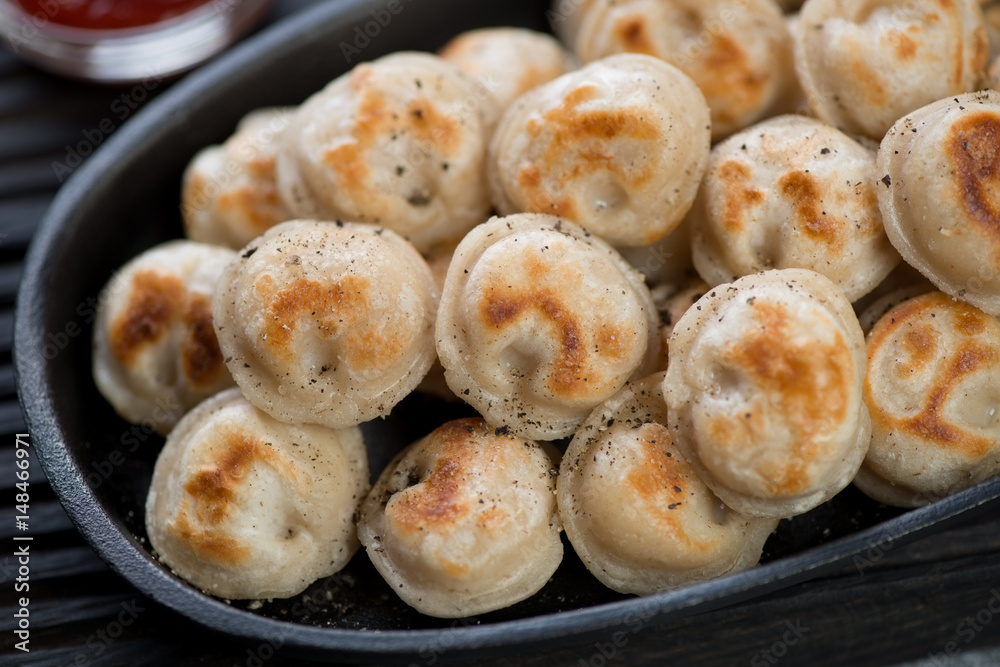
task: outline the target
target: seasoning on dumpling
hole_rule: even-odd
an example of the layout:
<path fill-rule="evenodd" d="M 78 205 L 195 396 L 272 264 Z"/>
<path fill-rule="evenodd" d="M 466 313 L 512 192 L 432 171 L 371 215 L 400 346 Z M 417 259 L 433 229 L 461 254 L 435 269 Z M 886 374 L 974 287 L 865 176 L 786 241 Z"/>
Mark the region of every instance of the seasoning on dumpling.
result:
<path fill-rule="evenodd" d="M 819 272 L 834 281 L 852 302 L 876 287 L 901 260 L 884 232 L 876 191 L 875 147 L 861 144 L 824 122 L 805 117 L 788 115 L 766 120 L 728 138 L 713 148 L 705 178 L 689 217 L 694 264 L 700 275 L 712 285 L 728 283 L 741 276 L 773 268 L 805 268 Z"/>
<path fill-rule="evenodd" d="M 893 0 L 806 0 L 800 12 L 800 29 L 795 32 L 795 64 L 801 84 L 812 109 L 819 118 L 852 135 L 864 135 L 878 142 L 898 118 L 934 101 L 974 90 L 984 72 L 988 56 L 988 38 L 978 0 L 957 0 L 945 3 L 938 0 L 910 0 L 904 3 Z"/>
<path fill-rule="evenodd" d="M 673 64 L 693 79 L 703 94 L 711 111 L 712 139 L 716 141 L 761 119 L 787 103 L 795 84 L 791 37 L 780 8 L 773 0 L 599 0 L 585 6 L 570 49 L 585 63 L 617 53 L 643 53 Z"/>
<path fill-rule="evenodd" d="M 591 573 L 609 587 L 619 592 L 646 595 L 753 567 L 759 561 L 765 541 L 778 524 L 777 519 L 745 516 L 724 505 L 699 477 L 671 440 L 662 388 L 662 372 L 634 382 L 597 409 L 578 430 L 562 458 L 557 485 L 560 516 L 570 542 Z"/>
<path fill-rule="evenodd" d="M 520 95 L 537 86 L 547 82 L 576 68 L 575 59 L 556 38 L 546 33 L 516 27 L 495 27 L 476 29 L 461 33 L 449 41 L 439 52 L 440 57 L 459 66 L 462 70 L 482 83 L 495 97 L 502 112 Z"/>
<path fill-rule="evenodd" d="M 457 396 L 473 406 L 492 424 L 508 427 L 517 436 L 551 441 L 571 434 L 592 409 L 619 390 L 628 379 L 651 373 L 658 359 L 657 313 L 642 278 L 614 249 L 568 220 L 542 214 L 526 213 L 494 218 L 473 230 L 459 245 L 447 273 L 436 325 L 437 350 L 448 384 Z"/>
<path fill-rule="evenodd" d="M 624 54 L 606 58 L 558 78 L 523 95 L 505 112 L 491 142 L 487 170 L 493 199 L 501 215 L 523 211 L 546 213 L 568 218 L 614 245 L 644 245 L 656 242 L 675 229 L 693 202 L 710 151 L 710 118 L 701 92 L 681 70 L 648 55 Z"/>
<path fill-rule="evenodd" d="M 412 245 L 390 230 L 364 224 L 295 220 L 278 225 L 251 243 L 221 276 L 213 304 L 216 328 L 226 363 L 249 401 L 280 421 L 312 423 L 339 429 L 388 414 L 392 407 L 417 386 L 435 359 L 433 328 L 438 292 L 427 264 Z"/>
<path fill-rule="evenodd" d="M 849 302 L 829 279 L 805 269 L 782 269 L 752 275 L 716 287 L 691 308 L 676 325 L 669 344 L 669 361 L 664 385 L 671 436 L 690 465 L 719 498 L 739 512 L 756 516 L 787 517 L 802 513 L 828 500 L 850 483 L 861 464 L 871 437 L 870 419 L 861 395 L 866 366 L 863 334 Z"/>
<path fill-rule="evenodd" d="M 275 166 L 278 141 L 288 124 L 292 110 L 287 108 L 273 108 L 254 111 L 241 120 L 234 134 L 222 144 L 205 147 L 192 159 L 184 173 L 181 208 L 186 236 L 193 240 L 238 249 L 269 228 L 292 217 L 282 202 L 275 181 Z"/>
<path fill-rule="evenodd" d="M 872 418 L 872 439 L 869 452 L 854 482 L 864 493 L 881 502 L 906 508 L 923 505 L 972 486 L 1000 473 L 1000 322 L 971 305 L 934 291 L 904 301 L 890 310 L 875 324 L 867 340 L 868 371 L 863 394 Z"/>
<path fill-rule="evenodd" d="M 506 607 L 533 595 L 547 582 L 562 560 L 563 552 L 555 494 L 556 455 L 534 442 L 521 440 L 477 417 L 450 421 L 406 448 L 388 465 L 362 505 L 358 529 L 361 541 L 374 565 L 402 600 L 424 614 L 446 618 L 470 616 Z"/>
<path fill-rule="evenodd" d="M 206 592 L 227 599 L 288 598 L 302 591 L 312 582 L 340 571 L 359 547 L 354 516 L 369 487 L 367 456 L 359 427 L 336 430 L 314 425 L 291 425 L 277 421 L 250 405 L 235 387 L 203 402 L 188 414 L 171 433 L 156 462 L 146 506 L 146 525 L 150 543 L 160 560 L 176 574 Z"/>
<path fill-rule="evenodd" d="M 148 249 L 121 267 L 109 281 L 100 295 L 94 326 L 92 365 L 94 380 L 100 392 L 123 418 L 132 423 L 142 423 L 162 434 L 167 433 L 186 412 L 204 399 L 233 384 L 233 379 L 226 367 L 214 332 L 211 304 L 216 284 L 224 269 L 237 255 L 230 249 L 185 240 L 174 240 Z"/>
<path fill-rule="evenodd" d="M 423 251 L 436 243 L 455 240 L 488 217 L 491 205 L 484 174 L 487 143 L 499 113 L 492 93 L 453 64 L 429 53 L 401 52 L 360 64 L 316 93 L 296 111 L 282 139 L 277 162 L 277 182 L 284 202 L 298 218 L 338 219 L 374 223 L 396 231 Z"/>
<path fill-rule="evenodd" d="M 876 189 L 888 238 L 906 261 L 917 269 L 942 291 L 966 301 L 993 315 L 1000 315 L 1000 203 L 996 195 L 1000 179 L 1000 92 L 988 90 L 938 101 L 901 118 L 885 136 L 878 151 L 877 170 L 881 185 Z"/>

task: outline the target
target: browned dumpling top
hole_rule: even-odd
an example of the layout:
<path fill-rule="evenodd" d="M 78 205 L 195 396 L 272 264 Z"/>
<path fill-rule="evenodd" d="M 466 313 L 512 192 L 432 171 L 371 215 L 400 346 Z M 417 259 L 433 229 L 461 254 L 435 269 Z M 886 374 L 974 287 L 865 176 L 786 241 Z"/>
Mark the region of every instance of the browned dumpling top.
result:
<path fill-rule="evenodd" d="M 157 460 L 146 505 L 146 525 L 151 545 L 160 560 L 179 576 L 208 593 L 230 599 L 286 598 L 297 594 L 318 578 L 332 575 L 346 564 L 359 547 L 354 520 L 359 504 L 369 488 L 367 456 L 359 427 L 335 430 L 313 425 L 291 425 L 276 421 L 247 402 L 235 387 L 206 400 L 185 416 L 170 435 Z"/>
<path fill-rule="evenodd" d="M 850 483 L 862 462 L 870 439 L 871 421 L 861 396 L 866 367 L 863 334 L 849 302 L 829 279 L 805 269 L 783 269 L 754 274 L 714 288 L 679 320 L 669 342 L 669 363 L 664 384 L 671 435 L 695 471 L 726 504 L 743 513 L 760 516 L 785 517 L 802 513 L 826 501 Z"/>
<path fill-rule="evenodd" d="M 863 393 L 873 422 L 871 446 L 855 483 L 867 494 L 884 503 L 906 507 L 922 505 L 972 486 L 1000 472 L 1000 322 L 973 306 L 935 291 L 906 300 L 894 307 L 878 320 L 867 339 L 868 371 Z"/>
<path fill-rule="evenodd" d="M 560 514 L 568 537 L 590 572 L 608 587 L 624 593 L 649 594 L 752 567 L 759 561 L 764 543 L 777 524 L 777 519 L 744 516 L 724 505 L 699 477 L 671 440 L 662 390 L 663 373 L 655 374 L 630 384 L 595 411 L 578 430 L 562 458 L 557 487 Z"/>
<path fill-rule="evenodd" d="M 877 190 L 886 233 L 903 258 L 934 283 L 940 290 L 969 302 L 992 315 L 1000 314 L 1000 235 L 997 224 L 1000 208 L 995 192 L 1000 184 L 1000 92 L 989 90 L 939 100 L 901 118 L 883 138 L 878 152 L 877 173 L 881 183 Z"/>
<path fill-rule="evenodd" d="M 773 0 L 596 0 L 578 9 L 581 15 L 570 47 L 584 63 L 616 53 L 642 53 L 657 57 L 678 67 L 693 79 L 703 93 L 711 110 L 713 140 L 718 140 L 767 116 L 775 108 L 785 103 L 795 81 L 791 38 L 780 8 Z"/>
<path fill-rule="evenodd" d="M 708 168 L 690 217 L 693 261 L 700 275 L 713 286 L 745 275 L 773 268 L 804 268 L 814 270 L 833 280 L 853 302 L 876 287 L 901 260 L 885 235 L 876 193 L 875 146 L 859 143 L 828 124 L 810 117 L 787 115 L 765 120 L 730 137 L 712 148 Z"/>
<path fill-rule="evenodd" d="M 489 422 L 529 439 L 554 440 L 571 434 L 593 408 L 621 388 L 628 379 L 648 374 L 655 366 L 659 350 L 656 326 L 656 311 L 642 277 L 610 246 L 567 220 L 541 214 L 524 213 L 494 218 L 471 231 L 456 249 L 445 280 L 436 327 L 437 350 L 449 386 L 456 395 L 476 408 Z"/>
<path fill-rule="evenodd" d="M 276 185 L 275 166 L 278 142 L 289 122 L 292 108 L 265 108 L 252 112 L 241 120 L 234 134 L 221 145 L 207 146 L 196 155 L 186 169 L 183 180 L 181 209 L 187 237 L 193 240 L 238 249 L 270 227 L 292 217 L 279 196 Z"/>
<path fill-rule="evenodd" d="M 359 65 L 326 86 L 298 108 L 282 138 L 277 161 L 277 181 L 283 201 L 296 217 L 375 223 L 398 232 L 422 250 L 442 241 L 457 240 L 471 227 L 489 217 L 490 199 L 484 177 L 486 146 L 498 115 L 497 103 L 489 90 L 451 63 L 428 53 L 398 52 Z"/>
<path fill-rule="evenodd" d="M 281 223 L 250 243 L 222 275 L 213 302 L 216 330 L 227 365 L 249 401 L 275 418 L 292 423 L 316 423 L 339 429 L 385 415 L 421 381 L 435 359 L 433 328 L 438 291 L 426 262 L 408 242 L 390 230 L 364 224 L 298 220 Z"/>
<path fill-rule="evenodd" d="M 853 135 L 863 135 L 878 141 L 898 118 L 933 101 L 974 90 L 986 66 L 988 54 L 988 40 L 978 0 L 912 0 L 902 3 L 891 0 L 807 0 L 800 10 L 800 29 L 795 32 L 795 65 L 809 104 L 818 117 Z"/>
<path fill-rule="evenodd" d="M 546 447 L 514 437 L 478 418 L 452 420 L 406 448 L 384 471 L 361 507 L 359 536 L 376 568 L 405 602 L 425 614 L 444 618 L 469 616 L 503 608 L 533 595 L 547 582 L 562 560 L 561 526 L 556 506 L 555 481 L 557 461 Z"/>
<path fill-rule="evenodd" d="M 599 60 L 536 88 L 519 98 L 504 114 L 489 146 L 488 177 L 494 202 L 501 215 L 524 211 L 547 213 L 568 218 L 615 245 L 642 245 L 656 242 L 675 228 L 690 207 L 707 161 L 710 144 L 710 118 L 701 92 L 683 72 L 659 59 L 640 54 L 622 54 Z"/>
<path fill-rule="evenodd" d="M 531 89 L 575 69 L 577 65 L 575 59 L 556 38 L 546 33 L 516 27 L 491 27 L 471 30 L 461 33 L 450 40 L 438 53 L 442 58 L 457 65 L 465 72 L 476 79 L 494 95 L 501 110 L 506 109 L 517 97 Z"/>
<path fill-rule="evenodd" d="M 124 419 L 134 423 L 142 423 L 161 433 L 167 433 L 187 410 L 209 396 L 233 384 L 233 379 L 225 365 L 213 327 L 211 303 L 218 278 L 236 255 L 231 249 L 186 240 L 175 240 L 147 249 L 121 267 L 108 282 L 100 296 L 94 326 L 92 365 L 94 380 L 101 393 Z"/>

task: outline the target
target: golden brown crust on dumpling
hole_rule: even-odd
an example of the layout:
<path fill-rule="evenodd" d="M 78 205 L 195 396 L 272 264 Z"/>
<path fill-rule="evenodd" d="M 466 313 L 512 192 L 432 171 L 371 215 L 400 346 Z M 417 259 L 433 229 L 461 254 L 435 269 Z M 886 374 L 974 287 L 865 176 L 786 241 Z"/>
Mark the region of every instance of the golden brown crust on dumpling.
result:
<path fill-rule="evenodd" d="M 799 514 L 829 499 L 849 483 L 862 462 L 870 437 L 870 420 L 860 392 L 865 370 L 864 337 L 849 302 L 829 279 L 805 269 L 783 269 L 753 275 L 714 288 L 680 319 L 670 340 L 669 361 L 664 387 L 673 439 L 708 486 L 727 504 L 748 515 L 779 517 Z"/>
<path fill-rule="evenodd" d="M 568 538 L 590 571 L 607 586 L 623 593 L 649 594 L 751 567 L 758 562 L 765 540 L 778 524 L 776 519 L 743 516 L 724 505 L 704 484 L 671 441 L 662 389 L 663 373 L 636 380 L 596 410 L 578 430 L 562 458 L 557 486 L 560 512 Z"/>
<path fill-rule="evenodd" d="M 689 217 L 694 264 L 701 276 L 713 285 L 772 268 L 804 268 L 814 270 L 833 280 L 852 302 L 876 287 L 901 260 L 884 233 L 876 192 L 875 148 L 856 141 L 822 121 L 789 114 L 763 121 L 714 146 L 698 197 Z"/>
<path fill-rule="evenodd" d="M 356 427 L 338 431 L 310 425 L 293 426 L 277 421 L 251 406 L 235 387 L 205 401 L 189 413 L 170 435 L 156 463 L 146 506 L 146 523 L 151 545 L 161 560 L 181 577 L 204 591 L 224 598 L 251 599 L 294 596 L 318 578 L 331 575 L 343 567 L 359 547 L 353 517 L 369 485 L 367 460 L 360 430 Z"/>
<path fill-rule="evenodd" d="M 438 242 L 455 240 L 488 216 L 491 204 L 484 178 L 486 146 L 499 113 L 492 93 L 453 64 L 427 53 L 399 52 L 357 66 L 311 97 L 297 110 L 282 139 L 277 162 L 277 182 L 284 202 L 297 217 L 346 220 L 379 224 L 400 233 L 423 251 Z"/>
<path fill-rule="evenodd" d="M 873 421 L 872 442 L 857 484 L 864 492 L 885 503 L 907 507 L 922 505 L 971 486 L 1000 472 L 1000 322 L 973 306 L 935 291 L 906 300 L 891 309 L 876 323 L 867 339 L 868 371 L 863 393 Z"/>
<path fill-rule="evenodd" d="M 818 117 L 848 133 L 867 136 L 877 141 L 902 116 L 936 100 L 975 90 L 987 62 L 988 42 L 982 13 L 976 0 L 915 0 L 906 3 L 858 0 L 807 0 L 800 11 L 801 28 L 795 35 L 795 66 L 810 105 Z"/>
<path fill-rule="evenodd" d="M 547 215 L 527 213 L 492 219 L 475 229 L 459 244 L 445 280 L 436 328 L 437 350 L 450 388 L 494 424 L 508 426 L 514 434 L 548 441 L 569 435 L 591 409 L 620 389 L 629 378 L 647 374 L 655 366 L 658 350 L 655 307 L 641 277 L 614 249 L 569 221 Z"/>
<path fill-rule="evenodd" d="M 548 580 L 562 560 L 561 528 L 555 503 L 555 461 L 551 452 L 533 442 L 520 440 L 476 417 L 450 421 L 404 450 L 387 467 L 363 504 L 358 533 L 374 565 L 407 604 L 426 614 L 439 617 L 469 616 L 502 608 L 535 594 Z"/>
<path fill-rule="evenodd" d="M 245 395 L 254 405 L 283 421 L 313 423 L 341 429 L 386 414 L 421 381 L 434 360 L 433 328 L 438 292 L 427 264 L 411 245 L 392 231 L 358 223 L 338 223 L 296 220 L 280 224 L 252 242 L 222 276 L 213 304 L 216 329 L 227 364 Z"/>
<path fill-rule="evenodd" d="M 711 111 L 713 140 L 718 140 L 763 118 L 776 107 L 785 103 L 795 81 L 791 39 L 779 6 L 770 0 L 599 0 L 586 7 L 570 48 L 585 63 L 616 53 L 641 53 L 653 56 L 675 65 L 692 78 L 704 95 Z"/>
<path fill-rule="evenodd" d="M 525 94 L 506 111 L 491 141 L 487 169 L 494 204 L 502 215 L 527 210 L 566 217 L 615 245 L 642 245 L 656 242 L 674 230 L 690 207 L 707 161 L 710 146 L 708 109 L 696 85 L 680 70 L 660 60 L 645 55 L 623 54 L 606 58 L 558 78 Z"/>
<path fill-rule="evenodd" d="M 487 87 L 497 100 L 500 110 L 506 109 L 517 97 L 531 89 L 575 69 L 577 65 L 574 57 L 551 35 L 527 29 L 510 27 L 494 27 L 471 30 L 461 33 L 449 41 L 438 53 L 443 59 L 453 63 Z"/>
<path fill-rule="evenodd" d="M 236 254 L 225 248 L 183 240 L 162 244 L 144 252 L 119 269 L 106 286 L 99 300 L 95 322 L 92 364 L 95 381 L 100 391 L 122 417 L 133 423 L 147 422 L 160 433 L 167 433 L 186 411 L 207 397 L 234 384 L 225 365 L 214 330 L 211 302 L 217 279 Z"/>
<path fill-rule="evenodd" d="M 255 111 L 243 118 L 236 131 L 224 144 L 206 147 L 194 157 L 184 174 L 181 208 L 187 237 L 196 241 L 218 244 L 237 249 L 270 227 L 292 217 L 282 202 L 276 186 L 275 166 L 278 141 L 288 124 L 292 110 L 287 108 L 274 108 Z"/>
<path fill-rule="evenodd" d="M 879 148 L 877 166 L 882 185 L 877 188 L 886 234 L 905 260 L 916 268 L 941 290 L 966 301 L 993 315 L 1000 314 L 1000 209 L 995 193 L 1000 176 L 1000 92 L 987 90 L 937 101 L 900 119 L 885 136 Z"/>

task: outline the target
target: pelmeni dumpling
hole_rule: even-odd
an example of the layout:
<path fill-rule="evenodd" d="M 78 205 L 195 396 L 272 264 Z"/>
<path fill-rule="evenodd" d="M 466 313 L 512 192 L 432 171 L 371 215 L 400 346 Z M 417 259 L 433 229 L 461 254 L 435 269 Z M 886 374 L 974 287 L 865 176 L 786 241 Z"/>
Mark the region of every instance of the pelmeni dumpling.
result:
<path fill-rule="evenodd" d="M 653 243 L 674 230 L 690 207 L 706 165 L 710 148 L 710 118 L 701 92 L 681 70 L 648 55 L 626 54 L 606 58 L 558 78 L 523 95 L 505 113 L 491 141 L 488 172 L 494 202 L 502 215 L 528 210 L 567 217 L 614 245 L 643 245 Z"/>
<path fill-rule="evenodd" d="M 313 425 L 291 425 L 277 421 L 250 405 L 235 387 L 205 401 L 189 413 L 171 433 L 156 462 L 146 506 L 146 526 L 150 541 L 160 560 L 182 578 L 210 594 L 229 599 L 288 598 L 300 592 L 317 579 L 334 574 L 346 564 L 359 547 L 354 518 L 369 485 L 367 456 L 359 427 L 335 430 Z"/>
<path fill-rule="evenodd" d="M 868 371 L 863 393 L 873 422 L 872 439 L 865 462 L 854 481 L 857 487 L 880 502 L 903 507 L 917 507 L 972 486 L 1000 473 L 1000 322 L 971 305 L 936 291 L 905 300 L 887 312 L 875 325 L 867 340 Z"/>
<path fill-rule="evenodd" d="M 455 64 L 466 73 L 475 78 L 494 95 L 501 110 L 506 109 L 517 97 L 531 89 L 575 69 L 577 65 L 574 58 L 556 38 L 548 34 L 527 29 L 511 27 L 493 27 L 472 30 L 461 33 L 452 39 L 440 50 L 439 55 L 445 60 Z"/>
<path fill-rule="evenodd" d="M 676 66 L 693 79 L 704 95 L 711 112 L 712 138 L 718 140 L 765 117 L 776 108 L 786 104 L 795 84 L 791 37 L 780 8 L 773 0 L 597 0 L 580 9 L 582 13 L 575 35 L 568 46 L 585 63 L 617 53 L 641 53 L 657 57 Z"/>
<path fill-rule="evenodd" d="M 508 427 L 512 433 L 531 439 L 552 440 L 570 435 L 592 409 L 620 389 L 628 379 L 651 373 L 658 359 L 657 315 L 649 291 L 636 271 L 611 247 L 571 222 L 553 216 L 526 213 L 492 219 L 470 232 L 457 248 L 445 280 L 436 327 L 437 350 L 449 386 L 456 395 L 476 408 L 492 424 Z"/>
<path fill-rule="evenodd" d="M 750 568 L 758 563 L 765 541 L 777 525 L 778 519 L 744 516 L 724 505 L 699 477 L 671 441 L 662 389 L 662 372 L 632 383 L 596 410 L 578 430 L 562 458 L 557 486 L 559 509 L 567 536 L 589 571 L 605 585 L 619 592 L 645 595 Z"/>
<path fill-rule="evenodd" d="M 297 220 L 279 224 L 251 243 L 223 273 L 213 303 L 216 329 L 227 365 L 249 401 L 272 416 L 288 423 L 315 423 L 338 429 L 382 416 L 418 385 L 435 359 L 433 329 L 438 292 L 426 263 L 410 244 L 392 231 L 365 224 Z"/>
<path fill-rule="evenodd" d="M 933 101 L 974 90 L 987 65 L 988 43 L 983 16 L 977 0 L 957 0 L 945 3 L 937 0 L 806 0 L 800 12 L 800 29 L 795 32 L 795 64 L 801 84 L 811 107 L 819 118 L 852 135 L 863 135 L 878 141 L 900 117 Z"/>
<path fill-rule="evenodd" d="M 488 89 L 451 63 L 429 53 L 399 52 L 359 65 L 311 97 L 296 112 L 281 141 L 277 164 L 277 179 L 282 198 L 296 217 L 347 220 L 379 224 L 400 233 L 422 250 L 442 241 L 457 240 L 470 228 L 487 218 L 492 204 L 484 177 L 486 146 L 499 113 L 496 100 Z"/>
<path fill-rule="evenodd" d="M 885 235 L 876 194 L 875 147 L 861 144 L 824 122 L 806 117 L 788 115 L 766 120 L 732 136 L 713 148 L 701 189 L 689 217 L 694 265 L 702 277 L 714 285 L 732 281 L 741 276 L 773 268 L 804 268 L 814 270 L 833 280 L 852 302 L 876 287 L 901 260 Z"/>
<path fill-rule="evenodd" d="M 292 217 L 279 196 L 275 181 L 275 164 L 278 141 L 289 122 L 292 108 L 271 108 L 254 111 L 241 120 L 234 134 L 223 144 L 206 147 L 195 156 L 184 173 L 181 208 L 187 237 L 193 240 L 222 245 L 238 249 L 269 228 Z"/>
<path fill-rule="evenodd" d="M 943 291 L 966 301 L 993 315 L 1000 315 L 1000 237 L 997 222 L 1000 217 L 1000 202 L 995 194 L 1000 182 L 1000 92 L 988 90 L 938 101 L 901 118 L 886 135 L 879 148 L 877 166 L 881 185 L 877 189 L 886 234 L 903 258 Z"/>
<path fill-rule="evenodd" d="M 92 364 L 94 380 L 101 393 L 122 417 L 130 422 L 147 424 L 158 432 L 166 434 L 186 412 L 204 399 L 233 384 L 233 379 L 226 367 L 214 332 L 211 304 L 216 284 L 224 269 L 237 255 L 230 249 L 186 240 L 177 240 L 164 243 L 141 253 L 119 269 L 106 285 L 99 298 L 94 326 Z"/>
<path fill-rule="evenodd" d="M 547 582 L 562 560 L 563 550 L 555 494 L 556 455 L 536 443 L 524 441 L 492 427 L 479 417 L 450 421 L 408 447 L 388 465 L 362 505 L 358 530 L 361 541 L 374 565 L 403 601 L 425 614 L 445 618 L 470 616 L 506 607 L 533 595 Z"/>
<path fill-rule="evenodd" d="M 725 503 L 741 513 L 757 516 L 788 517 L 805 512 L 832 497 L 850 483 L 861 464 L 871 436 L 871 422 L 861 395 L 866 366 L 863 334 L 849 302 L 829 279 L 805 269 L 782 269 L 752 275 L 716 287 L 691 308 L 676 325 L 669 344 L 669 361 L 664 386 L 671 436 L 693 469 Z"/>

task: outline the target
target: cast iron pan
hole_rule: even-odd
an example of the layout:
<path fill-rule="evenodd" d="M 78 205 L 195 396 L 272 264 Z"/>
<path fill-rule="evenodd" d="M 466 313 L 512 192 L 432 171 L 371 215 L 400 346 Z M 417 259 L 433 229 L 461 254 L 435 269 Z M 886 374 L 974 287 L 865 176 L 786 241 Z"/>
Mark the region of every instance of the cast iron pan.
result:
<path fill-rule="evenodd" d="M 869 556 L 938 528 L 1000 497 L 1000 478 L 911 512 L 882 507 L 850 488 L 808 514 L 783 522 L 769 541 L 760 568 L 644 599 L 620 595 L 603 587 L 586 571 L 567 543 L 565 561 L 541 593 L 511 608 L 460 621 L 425 618 L 402 603 L 382 580 L 361 551 L 341 574 L 318 582 L 299 597 L 256 605 L 218 600 L 205 595 L 174 576 L 151 556 L 143 525 L 144 499 L 161 439 L 119 419 L 96 391 L 90 372 L 90 326 L 98 293 L 113 271 L 143 249 L 180 234 L 179 195 L 181 171 L 199 148 L 226 139 L 243 113 L 262 106 L 296 104 L 357 62 L 402 49 L 435 49 L 460 30 L 489 25 L 516 25 L 549 30 L 547 0 L 508 0 L 502 3 L 473 3 L 462 0 L 396 0 L 397 13 L 386 21 L 387 0 L 342 0 L 316 6 L 256 36 L 211 65 L 177 83 L 129 121 L 70 178 L 51 207 L 28 254 L 15 322 L 15 363 L 23 409 L 41 464 L 67 512 L 94 549 L 119 573 L 147 596 L 207 627 L 235 637 L 270 643 L 296 655 L 331 661 L 438 659 L 524 651 L 557 644 L 592 641 L 595 633 L 642 630 L 663 621 L 745 600 L 843 567 L 864 566 Z M 368 425 L 374 473 L 403 445 L 463 411 L 414 396 L 400 404 L 389 418 Z"/>

